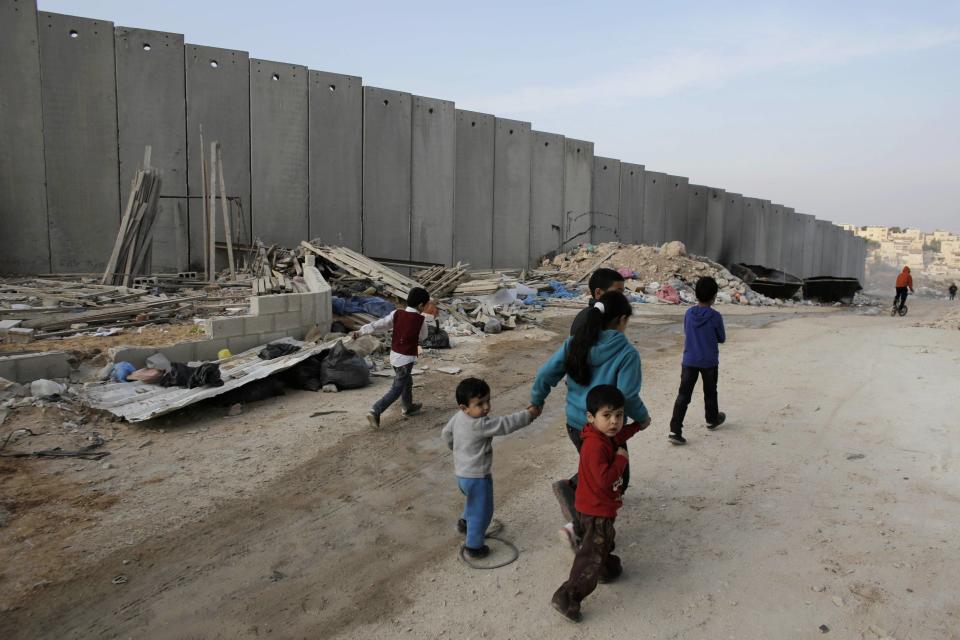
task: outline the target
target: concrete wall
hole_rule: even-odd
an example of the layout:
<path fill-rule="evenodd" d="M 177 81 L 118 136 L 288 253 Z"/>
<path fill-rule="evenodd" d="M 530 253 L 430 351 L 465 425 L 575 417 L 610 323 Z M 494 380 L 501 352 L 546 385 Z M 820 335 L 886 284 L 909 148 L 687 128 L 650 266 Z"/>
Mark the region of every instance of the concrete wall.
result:
<path fill-rule="evenodd" d="M 686 229 L 680 239 L 685 242 L 688 253 L 695 255 L 705 255 L 706 237 L 707 205 L 709 188 L 704 185 L 690 184 L 688 188 L 686 218 Z"/>
<path fill-rule="evenodd" d="M 495 141 L 495 116 L 469 111 L 457 110 L 454 232 L 454 260 L 465 262 L 475 269 L 490 268 L 492 261 L 492 251 Z"/>
<path fill-rule="evenodd" d="M 619 160 L 595 155 L 593 163 L 592 178 L 592 201 L 591 208 L 594 228 L 592 236 L 594 243 L 620 240 L 621 170 L 621 164 Z"/>
<path fill-rule="evenodd" d="M 723 253 L 724 229 L 726 210 L 726 192 L 722 189 L 707 187 L 706 233 L 704 251 L 705 256 L 719 262 Z"/>
<path fill-rule="evenodd" d="M 533 262 L 550 253 L 557 251 L 561 244 L 563 217 L 563 188 L 565 153 L 565 138 L 561 135 L 536 131 L 532 131 L 531 163 L 530 226 L 530 242 L 529 255 Z"/>
<path fill-rule="evenodd" d="M 814 261 L 816 241 L 816 220 L 814 216 L 801 213 L 798 215 L 800 222 L 800 233 L 802 237 L 803 252 L 800 270 L 796 275 L 802 278 L 810 277 L 814 275 Z"/>
<path fill-rule="evenodd" d="M 688 178 L 679 176 L 667 175 L 667 182 L 665 190 L 664 218 L 665 222 L 665 241 L 684 240 L 687 229 L 687 195 L 689 184 Z"/>
<path fill-rule="evenodd" d="M 744 242 L 743 223 L 744 218 L 743 209 L 743 195 L 738 193 L 726 192 L 724 200 L 723 233 L 721 252 L 716 259 L 720 264 L 729 265 L 744 262 L 742 247 Z"/>
<path fill-rule="evenodd" d="M 642 242 L 643 213 L 645 182 L 645 166 L 636 164 L 624 162 L 620 164 L 619 236 L 620 241 L 625 243 L 638 244 Z"/>
<path fill-rule="evenodd" d="M 591 213 L 592 195 L 592 180 L 594 143 L 566 137 L 565 142 L 564 175 L 564 246 L 567 248 L 591 241 L 593 222 Z"/>
<path fill-rule="evenodd" d="M 38 41 L 36 4 L 25 0 L 18 3 L 0 2 L 0 138 L 3 142 L 0 146 L 0 228 L 5 230 L 0 236 L 0 273 L 15 274 L 50 272 L 50 261 L 45 176 L 39 46 Z"/>
<path fill-rule="evenodd" d="M 504 268 L 528 265 L 529 259 L 529 249 L 532 140 L 530 123 L 498 118 L 495 122 L 494 165 L 493 233 L 492 238 L 492 264 L 494 268 Z"/>
<path fill-rule="evenodd" d="M 412 198 L 411 221 L 411 258 L 416 261 L 451 264 L 453 260 L 453 239 L 456 139 L 456 110 L 453 102 L 417 96 L 413 97 L 412 128 Z"/>
<path fill-rule="evenodd" d="M 642 231 L 642 243 L 649 245 L 660 245 L 665 241 L 666 231 L 665 225 L 666 207 L 666 195 L 668 183 L 667 174 L 655 171 L 645 170 Z"/>

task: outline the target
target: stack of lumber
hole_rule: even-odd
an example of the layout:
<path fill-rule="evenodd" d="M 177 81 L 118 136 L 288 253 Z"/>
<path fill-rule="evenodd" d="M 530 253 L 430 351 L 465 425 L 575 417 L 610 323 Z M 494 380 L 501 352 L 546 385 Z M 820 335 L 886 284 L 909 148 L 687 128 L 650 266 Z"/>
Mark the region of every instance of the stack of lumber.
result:
<path fill-rule="evenodd" d="M 436 266 L 416 273 L 415 278 L 421 286 L 429 291 L 432 297 L 437 298 L 447 297 L 452 294 L 459 284 L 470 277 L 466 267 L 470 266 L 458 262 L 456 266 L 449 268 L 442 266 Z"/>
<path fill-rule="evenodd" d="M 486 279 L 471 280 L 460 284 L 454 289 L 453 294 L 457 296 L 472 296 L 487 295 L 495 293 L 502 288 L 509 288 L 517 284 L 518 281 L 514 278 L 509 278 L 505 276 L 499 276 Z"/>
<path fill-rule="evenodd" d="M 154 225 L 157 214 L 161 183 L 161 170 L 154 168 L 138 170 L 133 180 L 131 191 L 127 206 L 123 215 L 113 250 L 107 264 L 101 283 L 105 285 L 109 284 L 129 286 L 133 275 L 144 274 L 148 269 L 148 261 Z"/>
<path fill-rule="evenodd" d="M 420 286 L 417 282 L 362 255 L 350 249 L 343 247 L 324 246 L 318 247 L 303 240 L 301 247 L 305 250 L 313 253 L 332 265 L 354 276 L 367 279 L 382 286 L 384 290 L 394 297 L 405 300 L 409 292 L 412 288 Z"/>
<path fill-rule="evenodd" d="M 184 311 L 184 307 L 192 308 L 193 303 L 206 297 L 201 295 L 157 300 L 120 305 L 78 313 L 68 313 L 33 319 L 24 321 L 21 326 L 34 329 L 36 333 L 35 337 L 40 338 L 55 335 L 66 330 L 71 333 L 76 331 L 70 327 L 80 324 L 91 326 L 109 325 L 114 326 L 127 326 L 157 321 L 162 318 L 171 318 Z"/>
<path fill-rule="evenodd" d="M 277 271 L 273 271 L 273 275 L 255 278 L 251 281 L 252 295 L 256 296 L 263 295 L 289 293 L 306 293 L 310 291 L 305 283 L 288 277 L 282 273 Z"/>

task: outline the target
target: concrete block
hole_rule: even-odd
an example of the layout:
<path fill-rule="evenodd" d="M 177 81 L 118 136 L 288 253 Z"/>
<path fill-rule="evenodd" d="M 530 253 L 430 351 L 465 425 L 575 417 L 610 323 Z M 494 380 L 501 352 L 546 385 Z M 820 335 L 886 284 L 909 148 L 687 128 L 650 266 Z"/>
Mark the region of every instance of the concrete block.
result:
<path fill-rule="evenodd" d="M 623 162 L 620 165 L 620 198 L 619 217 L 619 237 L 621 242 L 632 244 L 640 244 L 642 240 L 643 210 L 645 182 L 645 166 Z"/>
<path fill-rule="evenodd" d="M 217 360 L 219 351 L 228 347 L 228 339 L 224 338 L 219 338 L 196 343 L 195 360 L 204 362 Z"/>
<path fill-rule="evenodd" d="M 290 336 L 287 332 L 272 332 L 268 333 L 260 334 L 259 339 L 260 343 L 264 345 L 279 339 Z"/>
<path fill-rule="evenodd" d="M 300 311 L 303 297 L 311 295 L 313 294 L 289 294 L 285 296 L 287 300 L 287 311 Z"/>
<path fill-rule="evenodd" d="M 7 342 L 18 344 L 26 344 L 32 342 L 34 338 L 35 330 L 36 329 L 23 327 L 14 327 L 7 330 L 6 335 Z"/>
<path fill-rule="evenodd" d="M 227 348 L 229 348 L 232 354 L 236 355 L 260 345 L 260 337 L 258 333 L 253 335 L 247 335 L 228 338 L 227 343 Z"/>
<path fill-rule="evenodd" d="M 567 138 L 565 142 L 564 175 L 563 189 L 564 195 L 564 250 L 582 243 L 591 243 L 593 222 L 591 213 L 592 197 L 592 179 L 594 148 L 594 143 L 586 141 Z"/>
<path fill-rule="evenodd" d="M 252 315 L 265 315 L 282 313 L 286 312 L 287 308 L 286 294 L 278 294 L 274 295 L 254 296 L 250 298 L 250 309 Z"/>
<path fill-rule="evenodd" d="M 211 327 L 210 338 L 228 338 L 245 334 L 244 317 L 238 316 L 236 317 L 229 317 L 215 318 L 211 319 Z"/>
<path fill-rule="evenodd" d="M 273 331 L 273 315 L 266 314 L 264 315 L 258 315 L 242 316 L 243 324 L 243 335 L 257 335 L 266 332 Z"/>
<path fill-rule="evenodd" d="M 490 269 L 492 258 L 494 175 L 495 119 L 492 115 L 461 110 L 457 110 L 454 228 L 454 260 L 468 263 L 474 269 Z"/>
<path fill-rule="evenodd" d="M 532 266 L 536 266 L 542 257 L 559 249 L 561 242 L 561 228 L 563 217 L 563 191 L 559 187 L 563 182 L 564 162 L 564 137 L 558 134 L 532 131 L 530 215 L 530 246 L 529 253 Z"/>
<path fill-rule="evenodd" d="M 529 260 L 530 202 L 531 174 L 531 125 L 527 122 L 497 118 L 495 122 L 495 141 L 492 256 L 493 268 L 525 268 Z"/>
<path fill-rule="evenodd" d="M 310 238 L 318 237 L 325 243 L 361 250 L 362 200 L 362 115 L 363 111 L 362 80 L 358 77 L 310 70 L 309 74 Z"/>
<path fill-rule="evenodd" d="M 295 312 L 287 312 L 274 315 L 274 330 L 278 332 L 288 332 L 301 326 L 301 317 L 299 311 Z"/>
<path fill-rule="evenodd" d="M 68 377 L 71 370 L 68 360 L 68 354 L 58 351 L 50 352 L 12 356 L 16 363 L 16 382 L 25 383 L 44 378 L 51 379 Z"/>
<path fill-rule="evenodd" d="M 620 202 L 621 196 L 621 160 L 605 157 L 595 156 L 593 160 L 591 198 L 592 222 L 594 226 L 591 239 L 596 243 L 621 240 Z"/>
<path fill-rule="evenodd" d="M 300 311 L 302 325 L 313 324 L 317 321 L 318 302 L 322 298 L 322 294 L 312 294 L 302 298 Z"/>
<path fill-rule="evenodd" d="M 18 327 L 22 322 L 22 320 L 0 320 L 0 336 L 5 336 L 9 330 Z"/>
<path fill-rule="evenodd" d="M 0 378 L 16 382 L 18 382 L 17 365 L 17 359 L 12 356 L 4 356 L 0 358 Z"/>
<path fill-rule="evenodd" d="M 456 158 L 456 116 L 453 102 L 417 96 L 413 96 L 412 112 L 411 260 L 447 264 L 452 264 L 453 250 L 455 166 Z"/>
<path fill-rule="evenodd" d="M 144 367 L 146 363 L 146 359 L 159 351 L 157 347 L 137 347 L 119 346 L 108 349 L 108 353 L 113 363 L 128 362 L 138 368 Z"/>
<path fill-rule="evenodd" d="M 190 341 L 162 347 L 158 349 L 171 363 L 176 362 L 185 363 L 196 359 L 196 355 L 197 345 L 205 341 Z"/>

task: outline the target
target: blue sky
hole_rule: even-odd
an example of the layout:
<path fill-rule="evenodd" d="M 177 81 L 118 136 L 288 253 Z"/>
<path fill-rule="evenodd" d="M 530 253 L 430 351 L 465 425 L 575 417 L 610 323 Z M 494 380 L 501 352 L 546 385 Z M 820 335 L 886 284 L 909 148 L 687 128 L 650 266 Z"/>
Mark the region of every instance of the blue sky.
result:
<path fill-rule="evenodd" d="M 38 0 L 41 10 L 106 19 L 118 25 L 184 33 L 188 42 L 250 51 L 251 56 L 362 76 L 365 83 L 455 101 L 459 107 L 530 121 L 534 128 L 594 141 L 597 153 L 684 176 L 695 182 L 772 200 L 838 223 L 906 225 L 960 231 L 960 2 L 682 2 L 444 2 L 168 1 L 158 4 L 113 0 Z"/>

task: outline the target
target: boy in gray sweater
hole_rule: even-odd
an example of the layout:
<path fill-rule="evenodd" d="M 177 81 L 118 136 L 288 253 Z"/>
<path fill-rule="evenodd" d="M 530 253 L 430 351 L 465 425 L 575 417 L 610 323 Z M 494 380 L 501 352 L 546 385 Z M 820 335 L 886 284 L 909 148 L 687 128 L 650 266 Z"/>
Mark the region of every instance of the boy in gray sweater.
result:
<path fill-rule="evenodd" d="M 526 426 L 541 414 L 541 409 L 531 405 L 527 409 L 505 417 L 493 418 L 488 417 L 491 408 L 489 384 L 479 378 L 467 378 L 460 382 L 456 390 L 456 395 L 459 411 L 451 418 L 443 429 L 441 435 L 453 453 L 455 472 L 460 490 L 466 497 L 464 512 L 458 522 L 458 530 L 466 535 L 464 551 L 470 558 L 482 558 L 489 554 L 489 547 L 484 544 L 485 534 L 493 516 L 493 488 L 491 472 L 492 456 L 492 437 L 506 435 Z"/>

